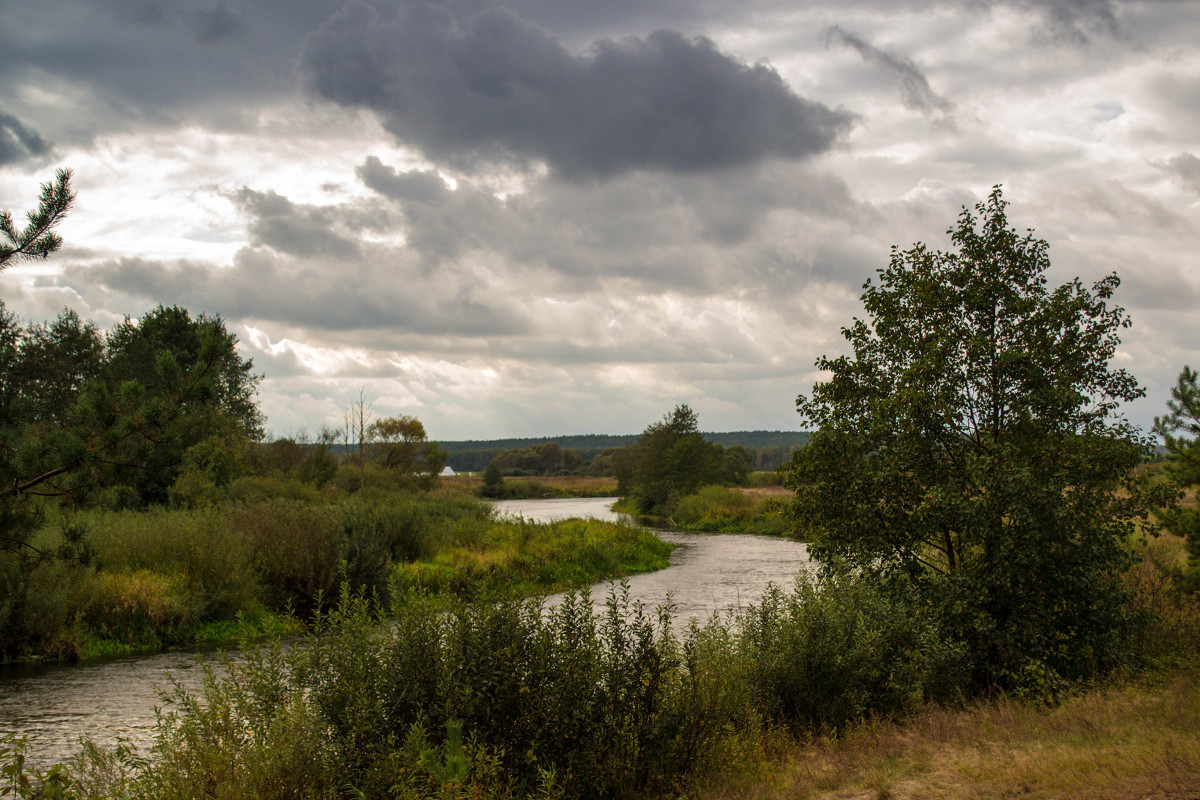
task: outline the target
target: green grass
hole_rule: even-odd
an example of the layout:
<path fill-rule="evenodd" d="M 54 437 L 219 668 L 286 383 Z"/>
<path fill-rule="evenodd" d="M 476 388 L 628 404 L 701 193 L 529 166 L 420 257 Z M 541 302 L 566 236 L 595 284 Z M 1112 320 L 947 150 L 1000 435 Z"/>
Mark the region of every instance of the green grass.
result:
<path fill-rule="evenodd" d="M 640 527 L 593 520 L 567 520 L 544 524 L 525 522 L 500 522 L 489 524 L 479 539 L 470 543 L 447 546 L 431 557 L 394 567 L 394 580 L 398 587 L 470 597 L 489 592 L 512 591 L 526 595 L 550 593 L 622 576 L 661 569 L 667 566 L 672 547 Z"/>
<path fill-rule="evenodd" d="M 736 488 L 712 485 L 703 487 L 695 493 L 674 500 L 659 514 L 644 518 L 651 524 L 667 526 L 681 530 L 720 533 L 745 533 L 765 535 L 790 535 L 793 529 L 786 515 L 786 502 L 778 496 L 757 494 Z M 631 498 L 624 498 L 615 505 L 616 510 L 637 516 L 637 510 Z"/>
<path fill-rule="evenodd" d="M 89 511 L 49 519 L 37 542 L 50 550 L 64 525 L 84 526 L 95 555 L 90 564 L 50 560 L 31 568 L 12 553 L 0 553 L 0 625 L 0 660 L 86 660 L 204 644 L 222 644 L 296 632 L 316 609 L 318 599 L 335 597 L 343 582 L 386 600 L 393 590 L 416 587 L 465 597 L 508 590 L 531 596 L 664 567 L 671 548 L 643 529 L 598 522 L 569 521 L 550 525 L 494 521 L 490 505 L 455 492 L 414 492 L 370 486 L 334 502 L 283 494 L 193 510 Z"/>

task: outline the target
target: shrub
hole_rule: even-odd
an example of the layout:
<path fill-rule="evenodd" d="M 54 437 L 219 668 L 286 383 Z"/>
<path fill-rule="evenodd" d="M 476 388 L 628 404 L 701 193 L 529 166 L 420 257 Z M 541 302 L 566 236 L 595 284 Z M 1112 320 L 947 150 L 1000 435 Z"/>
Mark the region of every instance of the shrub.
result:
<path fill-rule="evenodd" d="M 239 505 L 229 512 L 229 528 L 251 545 L 267 605 L 274 610 L 293 609 L 306 614 L 315 609 L 319 595 L 331 596 L 335 594 L 341 579 L 341 566 L 346 554 L 346 537 L 337 514 L 333 508 L 280 499 Z"/>
<path fill-rule="evenodd" d="M 131 572 L 101 573 L 94 576 L 87 604 L 82 610 L 83 619 L 95 636 L 133 646 L 156 647 L 181 641 L 186 630 L 198 621 L 202 599 L 190 593 L 182 576 L 157 574 L 144 569 Z"/>
<path fill-rule="evenodd" d="M 143 570 L 184 577 L 189 593 L 199 601 L 199 617 L 203 620 L 233 617 L 239 611 L 251 611 L 258 606 L 259 587 L 250 545 L 242 533 L 231 528 L 224 509 L 213 508 L 188 511 L 155 509 L 141 512 L 115 512 L 87 514 L 85 519 L 90 529 L 90 539 L 96 551 L 96 565 L 106 572 L 131 572 Z"/>
<path fill-rule="evenodd" d="M 750 685 L 756 688 L 758 706 L 770 717 L 802 726 L 834 727 L 867 715 L 904 713 L 930 700 L 952 699 L 970 676 L 964 647 L 943 637 L 936 622 L 909 587 L 898 582 L 887 586 L 875 578 L 844 571 L 828 571 L 815 576 L 805 573 L 797 578 L 794 592 L 788 595 L 773 587 L 758 605 L 750 608 L 741 622 L 739 645 L 750 668 Z"/>

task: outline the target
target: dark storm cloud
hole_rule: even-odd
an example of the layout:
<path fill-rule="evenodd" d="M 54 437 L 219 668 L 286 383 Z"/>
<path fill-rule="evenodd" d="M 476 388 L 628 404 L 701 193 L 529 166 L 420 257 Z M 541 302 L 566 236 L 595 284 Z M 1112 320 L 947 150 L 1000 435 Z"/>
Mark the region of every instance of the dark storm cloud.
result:
<path fill-rule="evenodd" d="M 370 108 L 402 143 L 415 145 L 433 158 L 461 164 L 490 159 L 543 160 L 561 173 L 576 177 L 608 176 L 640 168 L 686 173 L 751 163 L 770 157 L 801 158 L 828 150 L 849 127 L 852 116 L 794 95 L 776 72 L 765 65 L 747 65 L 719 51 L 711 41 L 660 29 L 646 37 L 598 41 L 583 55 L 570 54 L 555 37 L 507 9 L 493 8 L 460 20 L 445 6 L 415 0 L 402 4 L 397 19 L 386 19 L 368 4 L 353 1 L 310 37 L 300 57 L 301 74 L 311 92 L 345 106 Z"/>
<path fill-rule="evenodd" d="M 239 31 L 241 23 L 239 16 L 223 1 L 210 8 L 201 8 L 194 13 L 189 21 L 197 42 L 206 45 L 216 44 L 235 35 Z"/>
<path fill-rule="evenodd" d="M 49 151 L 49 144 L 34 130 L 24 124 L 14 116 L 0 111 L 0 165 L 20 162 L 31 156 L 39 156 Z"/>
<path fill-rule="evenodd" d="M 953 103 L 932 90 L 926 77 L 912 61 L 880 50 L 858 35 L 845 31 L 839 26 L 834 26 L 828 30 L 828 41 L 837 40 L 858 52 L 864 61 L 882 66 L 900 81 L 902 93 L 902 101 L 906 107 L 930 117 L 947 118 L 954 109 Z"/>

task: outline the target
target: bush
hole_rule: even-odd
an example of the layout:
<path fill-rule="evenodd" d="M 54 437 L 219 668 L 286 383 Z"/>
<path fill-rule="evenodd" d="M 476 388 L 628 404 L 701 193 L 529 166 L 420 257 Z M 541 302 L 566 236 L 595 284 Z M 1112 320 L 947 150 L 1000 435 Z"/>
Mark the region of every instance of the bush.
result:
<path fill-rule="evenodd" d="M 101 573 L 94 576 L 87 604 L 82 610 L 83 619 L 95 636 L 135 647 L 160 647 L 164 644 L 181 641 L 185 632 L 198 621 L 203 600 L 188 591 L 185 579 L 179 575 L 166 576 L 143 569 L 131 572 Z"/>
<path fill-rule="evenodd" d="M 901 582 L 888 585 L 864 575 L 832 571 L 817 575 L 801 574 L 791 595 L 773 587 L 758 606 L 751 607 L 741 622 L 739 646 L 750 669 L 749 682 L 757 694 L 757 704 L 769 717 L 793 724 L 829 728 L 869 715 L 905 713 L 929 701 L 953 699 L 971 674 L 963 645 L 946 640 L 934 619 L 912 590 Z"/>
<path fill-rule="evenodd" d="M 141 570 L 182 577 L 190 594 L 199 601 L 198 613 L 201 620 L 226 618 L 258 608 L 259 588 L 250 545 L 241 532 L 230 528 L 224 509 L 200 509 L 189 511 L 156 509 L 140 512 L 93 513 L 82 517 L 90 529 L 89 539 L 96 550 L 95 562 L 99 570 L 113 572 L 135 572 Z"/>
<path fill-rule="evenodd" d="M 257 572 L 264 589 L 264 599 L 270 608 L 279 611 L 290 608 L 307 615 L 316 607 L 318 595 L 334 596 L 340 583 L 342 562 L 346 554 L 346 538 L 339 517 L 332 508 L 279 499 L 239 505 L 229 512 L 229 528 L 252 548 Z"/>

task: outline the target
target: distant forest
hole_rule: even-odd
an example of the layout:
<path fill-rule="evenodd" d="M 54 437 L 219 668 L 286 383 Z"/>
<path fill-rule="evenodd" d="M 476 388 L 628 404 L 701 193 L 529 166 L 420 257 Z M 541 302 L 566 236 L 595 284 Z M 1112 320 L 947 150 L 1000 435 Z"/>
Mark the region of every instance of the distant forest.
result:
<path fill-rule="evenodd" d="M 539 453 L 548 458 L 570 451 L 574 457 L 558 460 L 558 465 L 571 471 L 584 469 L 598 461 L 602 463 L 609 461 L 614 451 L 635 444 L 638 434 L 618 435 L 589 434 L 550 437 L 486 440 L 440 441 L 439 446 L 450 454 L 448 464 L 457 472 L 480 472 L 494 457 L 505 455 L 505 460 L 524 461 Z M 792 451 L 806 444 L 810 436 L 808 432 L 785 431 L 704 432 L 704 438 L 725 448 L 742 447 L 749 453 L 753 470 L 772 470 L 788 459 Z M 555 469 L 505 470 L 509 472 L 536 472 L 544 474 Z M 527 459 L 513 459 L 520 454 L 528 454 Z"/>

